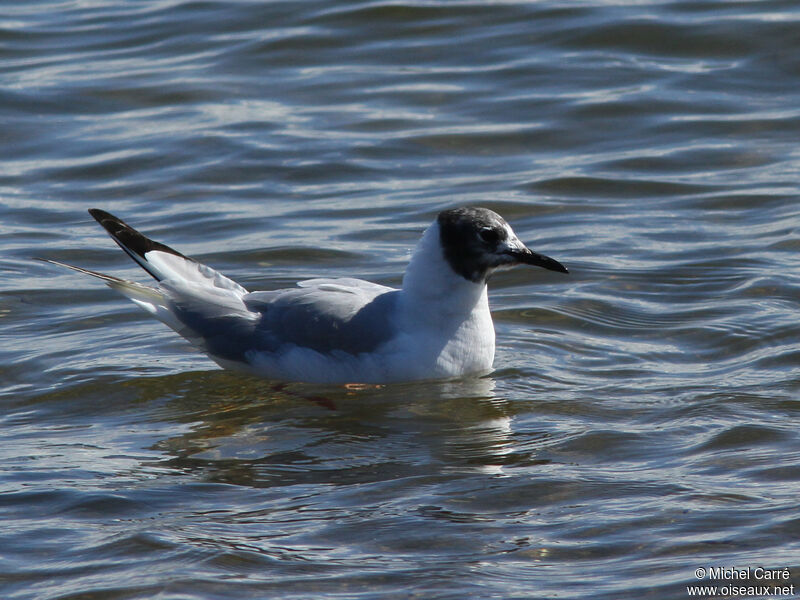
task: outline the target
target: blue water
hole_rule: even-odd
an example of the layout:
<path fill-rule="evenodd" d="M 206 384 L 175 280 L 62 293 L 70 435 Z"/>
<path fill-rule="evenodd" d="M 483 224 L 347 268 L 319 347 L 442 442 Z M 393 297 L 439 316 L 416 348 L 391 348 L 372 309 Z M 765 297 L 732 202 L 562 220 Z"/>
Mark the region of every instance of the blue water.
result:
<path fill-rule="evenodd" d="M 740 585 L 744 582 L 695 575 L 698 568 L 788 568 L 790 579 L 751 585 L 800 585 L 800 370 L 800 253 L 800 5 L 793 1 L 693 2 L 210 2 L 8 2 L 0 12 L 0 595 L 7 600 L 240 599 L 689 598 L 688 585 Z M 280 385 L 221 371 L 174 334 L 97 281 L 31 259 L 44 256 L 143 281 L 147 278 L 85 213 L 93 205 L 111 211 L 156 239 L 214 266 L 251 289 L 276 289 L 315 276 L 354 276 L 396 286 L 418 236 L 441 209 L 467 204 L 488 206 L 504 215 L 524 241 L 569 266 L 570 276 L 523 268 L 495 275 L 489 292 L 499 341 L 494 373 L 484 379 L 371 387 Z"/>

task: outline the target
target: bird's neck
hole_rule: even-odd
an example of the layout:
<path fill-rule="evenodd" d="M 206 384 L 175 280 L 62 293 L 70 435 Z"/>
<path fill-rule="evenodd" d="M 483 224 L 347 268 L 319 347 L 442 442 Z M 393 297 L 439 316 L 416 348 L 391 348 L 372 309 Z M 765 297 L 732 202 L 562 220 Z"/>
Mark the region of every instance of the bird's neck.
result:
<path fill-rule="evenodd" d="M 445 257 L 441 247 L 439 225 L 434 222 L 424 233 L 413 254 L 403 279 L 402 290 L 409 307 L 424 307 L 427 314 L 434 318 L 467 318 L 477 310 L 488 310 L 487 286 L 484 282 L 476 283 L 468 280 L 454 272 Z"/>

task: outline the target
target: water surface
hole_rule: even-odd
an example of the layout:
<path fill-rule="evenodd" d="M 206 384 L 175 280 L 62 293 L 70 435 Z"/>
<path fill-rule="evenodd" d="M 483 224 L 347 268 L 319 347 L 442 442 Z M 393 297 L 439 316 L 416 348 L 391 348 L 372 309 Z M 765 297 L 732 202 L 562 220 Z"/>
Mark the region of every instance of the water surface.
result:
<path fill-rule="evenodd" d="M 798 363 L 800 63 L 797 52 L 800 9 L 791 1 L 725 2 L 196 2 L 151 0 L 140 3 L 31 1 L 5 7 L 0 25 L 0 376 L 0 585 L 2 598 L 59 600 L 262 598 L 688 598 L 688 585 L 732 583 L 695 577 L 698 567 L 789 568 L 791 584 L 800 584 L 800 464 Z M 45 256 L 144 281 L 146 277 L 84 212 L 93 205 L 114 212 L 157 239 L 214 266 L 251 289 L 275 289 L 315 276 L 353 276 L 397 286 L 412 247 L 439 210 L 463 204 L 480 204 L 501 212 L 529 245 L 567 264 L 570 276 L 522 268 L 494 276 L 490 295 L 498 336 L 497 371 L 482 379 L 358 388 L 276 384 L 221 371 L 178 337 L 96 281 L 30 259 Z"/>

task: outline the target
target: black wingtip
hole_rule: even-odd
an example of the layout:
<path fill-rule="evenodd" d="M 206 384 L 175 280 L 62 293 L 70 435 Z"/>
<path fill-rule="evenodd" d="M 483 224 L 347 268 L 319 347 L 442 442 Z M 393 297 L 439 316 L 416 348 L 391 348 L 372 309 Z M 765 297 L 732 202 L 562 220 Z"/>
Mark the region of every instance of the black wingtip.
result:
<path fill-rule="evenodd" d="M 122 220 L 107 212 L 96 208 L 91 208 L 88 212 L 110 235 L 116 239 L 122 233 L 127 231 L 139 234 Z M 136 249 L 130 246 L 129 247 L 134 250 Z"/>
<path fill-rule="evenodd" d="M 88 212 L 110 235 L 115 236 L 122 232 L 129 232 L 141 236 L 138 231 L 128 225 L 123 221 L 117 217 L 103 210 L 95 208 L 91 208 Z"/>
<path fill-rule="evenodd" d="M 109 234 L 113 240 L 155 279 L 160 280 L 159 275 L 148 266 L 145 254 L 151 251 L 159 251 L 172 254 L 188 260 L 191 260 L 179 252 L 161 243 L 148 238 L 117 217 L 101 209 L 91 208 L 88 212 Z"/>
<path fill-rule="evenodd" d="M 107 218 L 118 220 L 118 219 L 109 213 L 100 209 L 93 208 L 88 209 L 89 214 L 95 218 L 99 223 L 103 219 L 109 219 Z"/>
<path fill-rule="evenodd" d="M 143 258 L 146 252 L 154 250 L 170 253 L 183 258 L 187 258 L 179 252 L 161 243 L 148 238 L 119 218 L 106 211 L 92 207 L 88 212 L 111 236 L 114 240 L 125 248 L 134 252 Z"/>

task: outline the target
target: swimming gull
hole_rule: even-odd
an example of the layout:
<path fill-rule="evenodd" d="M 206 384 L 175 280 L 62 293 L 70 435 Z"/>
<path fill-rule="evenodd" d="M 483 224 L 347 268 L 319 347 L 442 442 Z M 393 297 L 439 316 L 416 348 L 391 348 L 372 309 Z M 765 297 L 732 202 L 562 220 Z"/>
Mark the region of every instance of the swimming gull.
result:
<path fill-rule="evenodd" d="M 154 287 L 52 260 L 42 260 L 97 277 L 203 350 L 222 367 L 242 370 L 275 380 L 338 383 L 376 383 L 451 378 L 490 372 L 495 354 L 495 333 L 488 302 L 487 280 L 495 269 L 524 263 L 567 274 L 567 269 L 559 262 L 529 249 L 500 215 L 485 208 L 464 207 L 442 211 L 422 235 L 405 272 L 400 290 L 355 278 L 313 279 L 298 282 L 297 288 L 250 292 L 221 273 L 145 236 L 108 212 L 94 208 L 89 211 L 123 250 L 158 282 Z"/>

